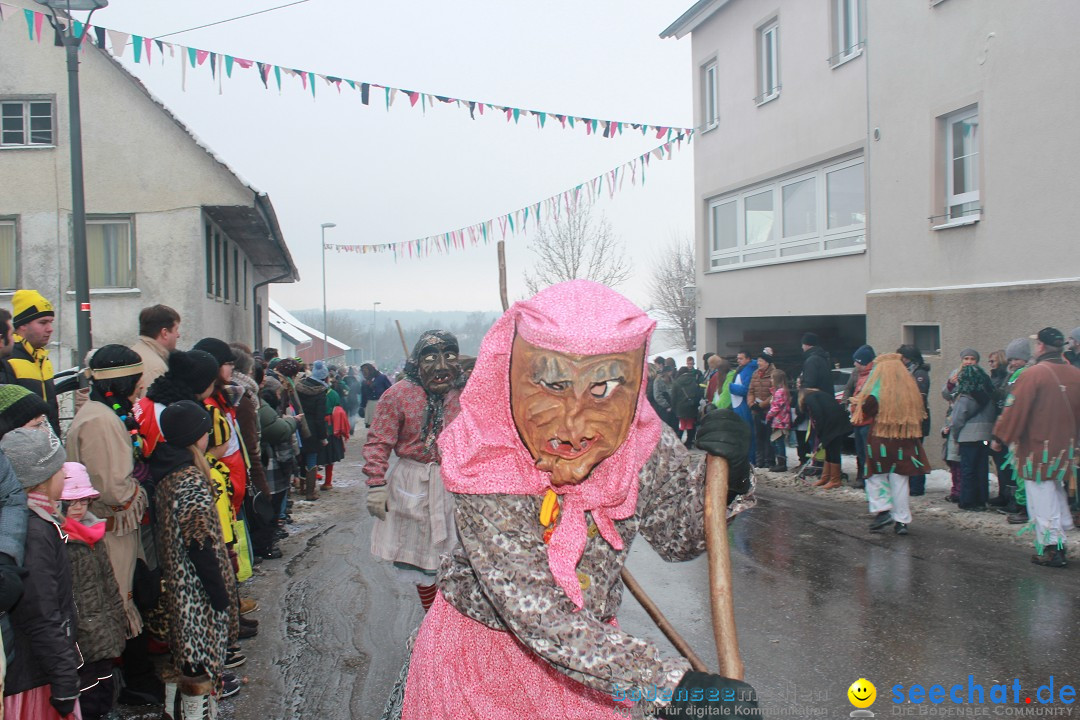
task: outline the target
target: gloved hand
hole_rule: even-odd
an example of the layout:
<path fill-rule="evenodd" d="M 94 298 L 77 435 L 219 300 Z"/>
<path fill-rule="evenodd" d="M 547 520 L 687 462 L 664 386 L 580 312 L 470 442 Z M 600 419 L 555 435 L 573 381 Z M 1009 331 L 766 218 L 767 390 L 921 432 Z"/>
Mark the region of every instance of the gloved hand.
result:
<path fill-rule="evenodd" d="M 373 516 L 382 520 L 386 520 L 387 508 L 387 504 L 389 496 L 388 486 L 384 484 L 385 485 L 369 486 L 367 493 L 367 506 L 369 513 Z"/>
<path fill-rule="evenodd" d="M 748 459 L 751 427 L 731 409 L 717 409 L 713 408 L 706 413 L 698 428 L 696 439 L 697 447 L 713 455 L 719 456 L 728 460 L 730 469 L 729 484 L 729 501 L 736 495 L 750 491 L 750 468 Z"/>
<path fill-rule="evenodd" d="M 21 596 L 23 591 L 22 575 L 26 572 L 17 566 L 12 558 L 5 554 L 0 554 L 0 611 L 8 611 L 14 606 Z"/>
<path fill-rule="evenodd" d="M 73 713 L 77 698 L 71 698 L 63 700 L 59 700 L 54 697 L 50 697 L 50 703 L 61 717 L 67 717 Z"/>
<path fill-rule="evenodd" d="M 704 717 L 757 717 L 757 709 L 758 705 L 756 692 L 752 686 L 744 682 L 702 672 L 691 671 L 686 673 L 675 690 L 674 699 L 669 706 L 660 710 L 660 717 L 674 719 Z"/>

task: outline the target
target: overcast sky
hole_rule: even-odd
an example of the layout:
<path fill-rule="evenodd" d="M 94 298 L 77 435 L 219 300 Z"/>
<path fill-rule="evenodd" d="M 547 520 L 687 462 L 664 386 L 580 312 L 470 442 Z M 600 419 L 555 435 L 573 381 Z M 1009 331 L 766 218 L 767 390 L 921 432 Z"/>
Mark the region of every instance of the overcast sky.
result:
<path fill-rule="evenodd" d="M 246 181 L 270 195 L 303 281 L 295 285 L 272 285 L 272 295 L 290 309 L 321 306 L 320 223 L 335 222 L 327 242 L 353 244 L 409 240 L 479 222 L 550 196 L 632 158 L 659 144 L 655 137 L 629 133 L 611 140 L 585 136 L 581 130 L 537 129 L 532 118 L 515 127 L 494 116 L 470 120 L 466 111 L 441 105 L 422 114 L 401 96 L 388 113 L 375 92 L 371 107 L 361 105 L 358 92 L 338 92 L 321 84 L 314 100 L 294 78 L 283 77 L 284 91 L 264 90 L 255 70 L 236 70 L 220 95 L 206 68 L 189 72 L 186 91 L 181 91 L 179 62 L 134 66 L 128 53 L 125 64 Z M 311 0 L 293 7 L 167 38 L 176 43 L 311 71 L 438 94 L 582 116 L 679 126 L 692 125 L 690 41 L 661 40 L 658 33 L 690 6 L 690 0 L 547 0 L 537 3 L 478 0 L 390 2 Z M 392 255 L 327 254 L 328 306 L 334 308 L 415 309 L 499 310 L 495 244 L 419 260 L 393 260 Z M 620 290 L 644 307 L 650 305 L 646 285 L 653 257 L 672 235 L 693 234 L 692 149 L 685 149 L 669 161 L 651 164 L 645 188 L 625 184 L 622 193 L 598 203 L 635 262 L 635 277 Z M 95 24 L 152 37 L 282 3 L 286 0 L 114 0 L 94 17 Z M 520 234 L 507 241 L 511 299 L 526 296 L 521 272 L 535 260 Z"/>

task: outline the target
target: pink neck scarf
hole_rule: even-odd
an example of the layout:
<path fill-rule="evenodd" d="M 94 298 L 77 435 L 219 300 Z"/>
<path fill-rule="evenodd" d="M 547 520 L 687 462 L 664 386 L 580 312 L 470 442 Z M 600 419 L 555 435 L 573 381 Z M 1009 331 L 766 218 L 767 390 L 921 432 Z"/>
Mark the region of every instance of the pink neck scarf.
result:
<path fill-rule="evenodd" d="M 558 585 L 578 608 L 583 607 L 583 597 L 576 571 L 588 537 L 584 513 L 590 511 L 602 537 L 617 551 L 625 546 L 613 523 L 631 516 L 637 505 L 639 471 L 658 446 L 662 423 L 646 399 L 647 367 L 645 363 L 634 419 L 624 443 L 614 453 L 597 465 L 585 481 L 575 486 L 552 487 L 549 474 L 536 469 L 534 460 L 520 439 L 510 408 L 510 356 L 515 333 L 533 345 L 560 352 L 584 355 L 619 353 L 641 348 L 644 353 L 655 323 L 633 303 L 607 287 L 590 281 L 577 280 L 554 285 L 527 301 L 515 303 L 494 325 L 484 339 L 472 374 L 462 394 L 460 415 L 440 436 L 441 468 L 446 488 L 458 494 L 542 495 L 550 488 L 561 496 L 561 512 L 548 548 L 549 567 Z M 540 522 L 536 517 L 525 522 Z"/>

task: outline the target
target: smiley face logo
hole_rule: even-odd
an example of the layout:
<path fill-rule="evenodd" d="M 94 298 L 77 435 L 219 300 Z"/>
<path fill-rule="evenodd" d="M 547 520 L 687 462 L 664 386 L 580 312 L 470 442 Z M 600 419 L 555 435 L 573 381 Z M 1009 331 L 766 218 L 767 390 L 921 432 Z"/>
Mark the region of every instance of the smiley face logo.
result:
<path fill-rule="evenodd" d="M 848 690 L 848 696 L 849 700 L 854 707 L 862 709 L 870 707 L 874 702 L 876 698 L 876 689 L 874 685 L 864 678 L 860 678 L 851 685 Z"/>

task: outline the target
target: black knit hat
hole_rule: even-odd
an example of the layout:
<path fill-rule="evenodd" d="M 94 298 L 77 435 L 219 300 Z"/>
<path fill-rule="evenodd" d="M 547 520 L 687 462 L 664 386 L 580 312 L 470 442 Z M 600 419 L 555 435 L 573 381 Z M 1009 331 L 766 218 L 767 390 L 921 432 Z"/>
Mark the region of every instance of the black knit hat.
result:
<path fill-rule="evenodd" d="M 21 427 L 33 419 L 49 412 L 49 407 L 40 396 L 19 385 L 10 384 L 0 385 L 0 438 L 11 430 Z"/>
<path fill-rule="evenodd" d="M 216 338 L 204 338 L 196 343 L 193 349 L 207 352 L 215 358 L 220 366 L 230 363 L 235 363 L 236 358 L 232 350 L 226 342 Z"/>
<path fill-rule="evenodd" d="M 183 400 L 168 406 L 162 411 L 159 421 L 159 425 L 164 439 L 168 444 L 178 447 L 187 447 L 193 445 L 202 437 L 210 431 L 212 424 L 210 414 L 198 404 L 189 400 Z"/>
<path fill-rule="evenodd" d="M 206 390 L 214 381 L 218 375 L 219 363 L 210 353 L 200 350 L 175 351 L 170 354 L 168 364 L 169 368 L 168 372 L 176 381 L 186 386 L 196 395 Z"/>
<path fill-rule="evenodd" d="M 801 342 L 802 345 L 812 346 L 816 346 L 819 344 L 819 340 L 818 335 L 812 332 L 808 332 L 803 335 Z"/>

